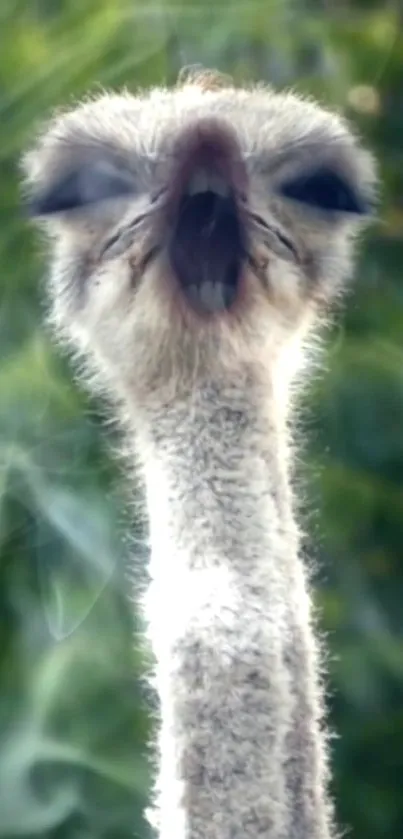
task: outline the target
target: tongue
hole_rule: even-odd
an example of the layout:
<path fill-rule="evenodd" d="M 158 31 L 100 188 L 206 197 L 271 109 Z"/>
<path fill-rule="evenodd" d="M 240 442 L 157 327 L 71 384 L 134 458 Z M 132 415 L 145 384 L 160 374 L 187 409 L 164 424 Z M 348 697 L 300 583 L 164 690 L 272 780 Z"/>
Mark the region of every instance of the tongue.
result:
<path fill-rule="evenodd" d="M 236 293 L 242 254 L 242 245 L 240 228 L 233 200 L 229 197 L 223 197 L 211 191 L 184 196 L 179 207 L 178 217 L 170 248 L 171 263 L 183 290 L 193 304 L 207 311 L 214 311 L 227 308 L 232 303 Z"/>

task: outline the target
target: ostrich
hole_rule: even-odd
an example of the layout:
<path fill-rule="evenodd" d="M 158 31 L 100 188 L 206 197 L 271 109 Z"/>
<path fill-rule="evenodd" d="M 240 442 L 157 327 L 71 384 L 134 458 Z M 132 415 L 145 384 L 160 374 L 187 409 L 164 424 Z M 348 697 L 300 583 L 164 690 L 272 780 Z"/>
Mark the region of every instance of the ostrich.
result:
<path fill-rule="evenodd" d="M 292 485 L 292 436 L 289 428 L 295 383 L 300 381 L 312 355 L 312 334 L 328 317 L 330 304 L 340 297 L 351 271 L 355 235 L 371 215 L 375 185 L 374 163 L 340 117 L 292 93 L 278 93 L 263 86 L 238 88 L 227 77 L 205 71 L 181 76 L 174 89 L 157 88 L 135 95 L 104 93 L 52 118 L 23 161 L 30 210 L 47 236 L 51 246 L 50 319 L 58 338 L 77 356 L 90 388 L 105 395 L 128 440 L 129 465 L 136 463 L 144 484 L 150 543 L 150 586 L 143 602 L 156 663 L 153 678 L 160 704 L 155 793 L 148 817 L 162 839 L 325 839 L 336 836 L 330 791 L 321 648 L 312 615 L 309 575 L 301 551 Z"/>

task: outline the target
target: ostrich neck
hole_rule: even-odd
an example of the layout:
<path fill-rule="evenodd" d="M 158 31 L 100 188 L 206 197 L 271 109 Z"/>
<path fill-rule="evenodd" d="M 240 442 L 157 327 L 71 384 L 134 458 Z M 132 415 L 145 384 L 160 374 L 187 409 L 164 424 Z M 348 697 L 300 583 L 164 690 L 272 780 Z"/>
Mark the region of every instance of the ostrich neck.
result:
<path fill-rule="evenodd" d="M 183 571 L 211 571 L 219 569 L 237 575 L 239 581 L 269 573 L 267 558 L 282 549 L 284 526 L 287 530 L 288 562 L 292 559 L 288 552 L 292 517 L 287 472 L 287 442 L 284 424 L 277 418 L 266 395 L 245 392 L 236 381 L 233 388 L 208 385 L 192 392 L 189 398 L 164 406 L 159 416 L 153 415 L 148 431 L 146 447 L 145 472 L 149 515 L 153 548 L 162 540 L 165 547 L 170 544 L 176 555 L 175 568 L 166 569 L 170 578 Z"/>
<path fill-rule="evenodd" d="M 315 646 L 311 630 L 303 566 L 299 559 L 288 484 L 286 428 L 267 389 L 239 380 L 221 386 L 209 383 L 153 413 L 138 435 L 138 449 L 143 459 L 151 541 L 150 584 L 145 606 L 156 660 L 155 680 L 161 704 L 160 762 L 156 794 L 156 813 L 161 839 L 257 839 L 325 839 L 329 836 L 324 788 L 325 762 L 319 724 L 321 705 L 316 682 Z"/>

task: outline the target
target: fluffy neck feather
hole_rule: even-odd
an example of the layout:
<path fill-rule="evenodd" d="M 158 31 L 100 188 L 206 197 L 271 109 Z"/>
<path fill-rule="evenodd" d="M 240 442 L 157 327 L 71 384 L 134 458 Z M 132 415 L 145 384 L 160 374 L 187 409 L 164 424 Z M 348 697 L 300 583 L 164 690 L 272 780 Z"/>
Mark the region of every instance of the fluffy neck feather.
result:
<path fill-rule="evenodd" d="M 287 469 L 287 442 L 284 420 L 277 416 L 270 385 L 258 383 L 248 375 L 196 386 L 187 398 L 174 400 L 145 419 L 138 434 L 138 447 L 143 463 L 150 523 L 151 551 L 151 583 L 145 603 L 156 660 L 155 680 L 161 703 L 160 759 L 154 820 L 162 839 L 257 839 L 329 839 L 330 812 L 326 790 L 326 747 L 320 728 L 322 703 L 315 641 L 310 622 L 310 602 L 293 519 Z"/>

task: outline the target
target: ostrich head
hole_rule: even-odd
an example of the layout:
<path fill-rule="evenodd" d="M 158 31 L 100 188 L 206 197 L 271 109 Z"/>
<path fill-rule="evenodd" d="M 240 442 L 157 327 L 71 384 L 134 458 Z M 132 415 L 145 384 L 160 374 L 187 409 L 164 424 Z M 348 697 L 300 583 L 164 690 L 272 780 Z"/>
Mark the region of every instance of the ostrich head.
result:
<path fill-rule="evenodd" d="M 24 161 L 30 207 L 53 241 L 54 255 L 50 282 L 52 319 L 60 334 L 81 353 L 110 389 L 145 397 L 163 385 L 187 386 L 198 378 L 261 360 L 266 364 L 282 357 L 288 359 L 281 369 L 293 372 L 296 345 L 345 284 L 350 268 L 354 236 L 370 212 L 374 187 L 374 170 L 371 156 L 361 148 L 341 118 L 291 93 L 279 94 L 262 87 L 238 90 L 227 79 L 208 73 L 182 78 L 175 89 L 155 89 L 135 96 L 128 94 L 104 94 L 54 118 Z"/>

